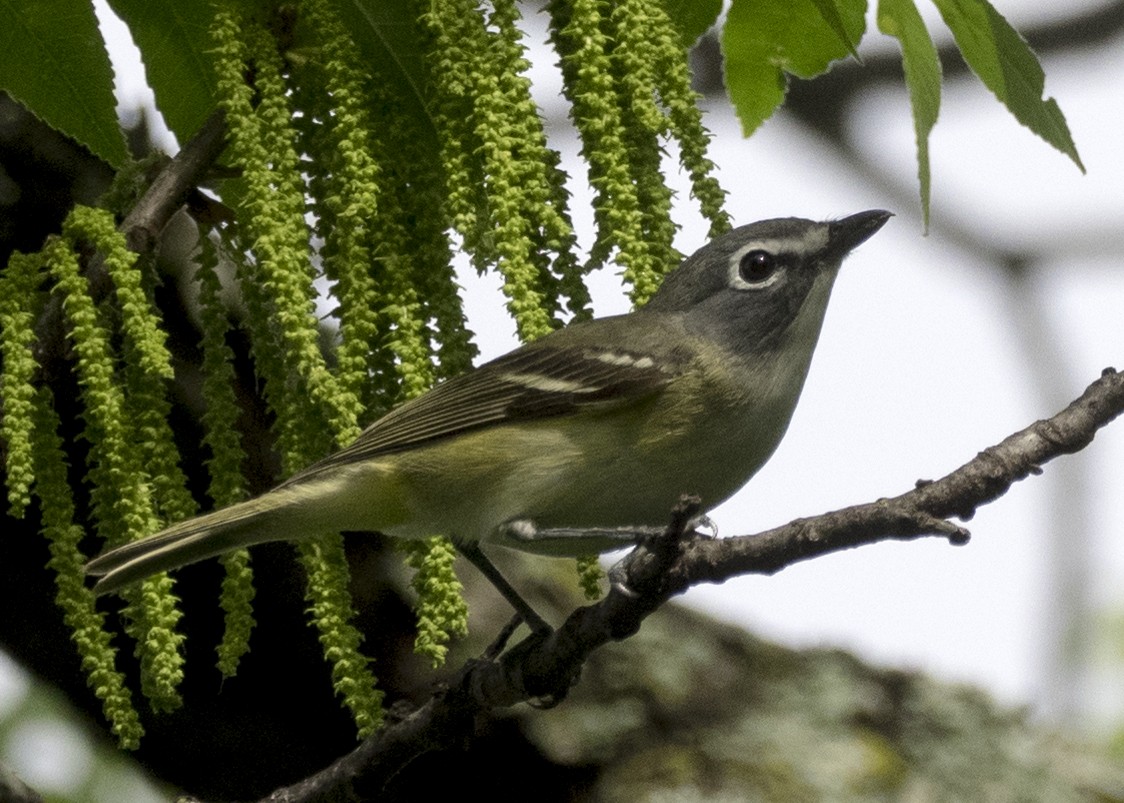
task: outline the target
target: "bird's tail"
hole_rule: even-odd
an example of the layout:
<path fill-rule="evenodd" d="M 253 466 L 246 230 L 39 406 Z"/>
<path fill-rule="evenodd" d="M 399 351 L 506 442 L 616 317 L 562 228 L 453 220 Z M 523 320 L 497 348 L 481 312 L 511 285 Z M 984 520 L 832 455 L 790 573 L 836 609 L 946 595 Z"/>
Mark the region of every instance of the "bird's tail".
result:
<path fill-rule="evenodd" d="M 101 577 L 94 588 L 96 594 L 110 593 L 158 572 L 174 569 L 237 549 L 271 541 L 296 539 L 321 534 L 318 528 L 308 529 L 309 521 L 300 512 L 295 495 L 276 491 L 223 509 L 177 523 L 157 533 L 106 552 L 87 563 L 85 572 Z"/>

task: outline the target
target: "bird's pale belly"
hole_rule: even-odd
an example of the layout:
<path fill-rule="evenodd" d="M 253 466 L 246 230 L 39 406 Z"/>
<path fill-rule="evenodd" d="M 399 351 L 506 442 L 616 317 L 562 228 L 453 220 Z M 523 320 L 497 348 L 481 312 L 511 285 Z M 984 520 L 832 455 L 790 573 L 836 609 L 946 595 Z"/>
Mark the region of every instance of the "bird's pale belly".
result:
<path fill-rule="evenodd" d="M 654 430 L 652 420 L 624 423 L 607 414 L 604 421 L 586 420 L 573 427 L 559 427 L 556 421 L 513 424 L 395 456 L 393 474 L 406 508 L 400 525 L 380 528 L 399 537 L 424 537 L 440 533 L 465 541 L 494 540 L 511 521 L 530 522 L 539 530 L 601 528 L 660 527 L 669 522 L 671 510 L 682 494 L 698 495 L 705 509 L 713 508 L 737 491 L 769 457 L 783 433 L 787 420 L 765 427 L 761 416 L 752 427 L 743 419 L 732 418 L 728 425 L 703 428 L 716 434 L 705 441 L 696 434 L 671 435 L 666 429 Z M 609 542 L 602 544 L 587 541 L 513 542 L 500 538 L 499 542 L 529 551 L 556 554 L 584 554 L 620 545 Z M 432 468 L 447 461 L 460 466 L 455 482 Z M 432 476 L 444 476 L 445 482 L 433 483 Z"/>

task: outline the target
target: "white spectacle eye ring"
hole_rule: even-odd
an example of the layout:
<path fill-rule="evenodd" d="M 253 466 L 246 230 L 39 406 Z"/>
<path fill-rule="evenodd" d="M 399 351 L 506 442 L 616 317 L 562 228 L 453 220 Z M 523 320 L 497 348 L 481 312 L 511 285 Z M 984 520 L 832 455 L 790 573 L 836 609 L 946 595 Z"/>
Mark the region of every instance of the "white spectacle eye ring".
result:
<path fill-rule="evenodd" d="M 766 288 L 780 281 L 784 273 L 785 261 L 776 251 L 761 247 L 761 244 L 753 244 L 731 255 L 728 281 L 731 288 L 737 290 L 758 290 Z"/>

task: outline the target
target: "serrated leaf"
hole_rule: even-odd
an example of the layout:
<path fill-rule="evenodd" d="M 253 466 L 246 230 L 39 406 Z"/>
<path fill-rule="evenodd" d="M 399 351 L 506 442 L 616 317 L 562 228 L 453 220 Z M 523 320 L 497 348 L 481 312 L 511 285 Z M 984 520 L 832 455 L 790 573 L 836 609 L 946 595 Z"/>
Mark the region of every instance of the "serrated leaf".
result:
<path fill-rule="evenodd" d="M 711 28 L 715 23 L 722 8 L 722 0 L 663 0 L 666 12 L 677 28 L 680 33 L 682 42 L 685 48 L 691 48 L 701 35 Z"/>
<path fill-rule="evenodd" d="M 880 0 L 878 11 L 878 24 L 880 31 L 898 39 L 902 51 L 905 80 L 909 92 L 916 137 L 920 194 L 924 225 L 927 231 L 929 220 L 931 189 L 929 149 L 929 135 L 937 120 L 939 114 L 941 91 L 941 67 L 938 55 L 923 21 L 912 0 Z"/>
<path fill-rule="evenodd" d="M 211 4 L 203 2 L 176 2 L 172 0 L 108 0 L 114 12 L 126 23 L 141 53 L 148 81 L 154 92 L 157 105 L 170 129 L 182 144 L 191 138 L 215 107 L 215 78 L 208 50 L 214 46 L 207 32 L 214 13 Z"/>
<path fill-rule="evenodd" d="M 819 11 L 824 20 L 848 50 L 852 57 L 861 62 L 860 58 L 857 52 L 857 41 L 851 38 L 837 6 L 835 0 L 813 0 L 814 4 Z"/>
<path fill-rule="evenodd" d="M 114 167 L 120 167 L 127 158 L 127 148 L 116 117 L 112 70 L 92 7 L 88 0 L 41 0 L 35 3 L 0 1 L 0 86 L 47 124 L 74 139 Z"/>
<path fill-rule="evenodd" d="M 787 88 L 786 73 L 809 79 L 826 71 L 832 61 L 847 57 L 850 52 L 847 42 L 859 42 L 865 29 L 865 0 L 841 0 L 837 6 L 846 41 L 840 37 L 824 17 L 814 0 L 733 0 L 722 34 L 722 47 L 727 90 L 741 123 L 744 135 L 749 136 L 783 101 Z"/>
<path fill-rule="evenodd" d="M 981 80 L 1011 112 L 1017 120 L 1055 148 L 1070 157 L 1084 173 L 1084 168 L 1061 110 L 1053 98 L 1043 99 L 1045 76 L 1037 58 L 1024 40 L 987 0 L 934 0 L 945 22 L 949 27 L 966 62 Z"/>

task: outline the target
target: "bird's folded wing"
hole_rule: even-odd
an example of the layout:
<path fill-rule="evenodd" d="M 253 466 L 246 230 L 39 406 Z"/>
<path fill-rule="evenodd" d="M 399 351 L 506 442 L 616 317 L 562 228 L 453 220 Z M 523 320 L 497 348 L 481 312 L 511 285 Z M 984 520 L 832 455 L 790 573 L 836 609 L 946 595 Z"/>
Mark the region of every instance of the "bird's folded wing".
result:
<path fill-rule="evenodd" d="M 368 427 L 352 444 L 296 474 L 284 484 L 302 482 L 331 469 L 499 423 L 568 415 L 585 410 L 606 409 L 640 400 L 662 390 L 682 371 L 683 363 L 672 354 L 658 360 L 650 355 L 612 347 L 594 347 L 577 344 L 558 344 L 556 340 L 546 348 L 535 342 L 474 370 L 444 382 L 422 396 L 401 405 Z"/>

